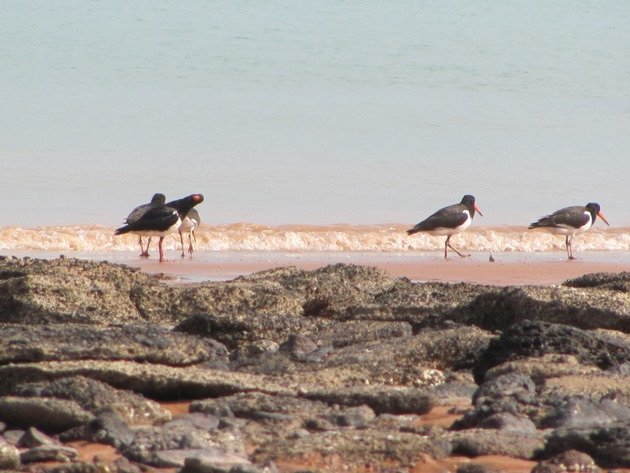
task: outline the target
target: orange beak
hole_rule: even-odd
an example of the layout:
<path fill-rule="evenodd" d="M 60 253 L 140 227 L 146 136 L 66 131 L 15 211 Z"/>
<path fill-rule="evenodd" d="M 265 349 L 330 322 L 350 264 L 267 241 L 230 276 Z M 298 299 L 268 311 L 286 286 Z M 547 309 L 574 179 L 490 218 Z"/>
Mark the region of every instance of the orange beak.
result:
<path fill-rule="evenodd" d="M 479 213 L 479 215 L 483 217 L 483 214 L 479 208 L 476 204 L 473 204 L 473 206 L 475 210 L 475 211 Z M 601 215 L 600 216 L 601 218 Z M 605 222 L 605 219 L 604 220 Z"/>
<path fill-rule="evenodd" d="M 602 214 L 601 210 L 599 213 L 598 211 L 598 215 L 602 220 L 603 221 L 609 226 L 610 226 L 610 225 L 603 214 Z"/>

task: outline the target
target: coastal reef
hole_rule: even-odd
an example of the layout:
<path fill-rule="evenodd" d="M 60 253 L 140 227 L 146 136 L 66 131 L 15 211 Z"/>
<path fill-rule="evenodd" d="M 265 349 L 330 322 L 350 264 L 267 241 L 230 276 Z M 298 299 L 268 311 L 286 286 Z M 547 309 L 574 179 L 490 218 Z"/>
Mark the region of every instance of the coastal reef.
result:
<path fill-rule="evenodd" d="M 471 459 L 449 471 L 498 471 L 475 460 L 490 454 L 530 461 L 535 472 L 630 468 L 630 273 L 586 275 L 557 286 L 487 286 L 471 284 L 415 283 L 371 267 L 337 264 L 310 271 L 287 266 L 226 281 L 184 284 L 152 276 L 126 266 L 64 258 L 51 260 L 0 258 L 0 471 L 103 472 L 133 473 L 165 469 L 186 473 L 369 472 L 421 471 L 418 466 L 460 456 Z M 96 443 L 107 447 L 109 452 L 86 457 L 85 447 Z M 434 412 L 443 412 L 442 423 L 428 421 Z"/>

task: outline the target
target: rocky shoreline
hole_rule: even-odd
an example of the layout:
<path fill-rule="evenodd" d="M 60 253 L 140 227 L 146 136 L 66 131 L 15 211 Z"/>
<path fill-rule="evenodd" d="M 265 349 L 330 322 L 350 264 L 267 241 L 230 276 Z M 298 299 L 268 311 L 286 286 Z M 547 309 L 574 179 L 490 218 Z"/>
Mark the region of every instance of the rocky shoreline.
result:
<path fill-rule="evenodd" d="M 496 287 L 471 284 L 414 283 L 374 268 L 339 264 L 308 272 L 290 267 L 265 271 L 230 281 L 175 285 L 125 266 L 63 258 L 52 260 L 4 258 L 0 261 L 0 471 L 137 472 L 165 468 L 188 473 L 219 472 L 342 471 L 328 467 L 331 458 L 346 471 L 405 472 L 430 458 L 464 455 L 473 459 L 457 471 L 497 471 L 474 462 L 479 455 L 500 455 L 539 461 L 536 472 L 630 468 L 630 273 L 586 275 L 557 286 Z M 418 419 L 436 406 L 465 405 L 456 409 L 462 416 L 449 427 L 423 426 Z M 79 441 L 111 445 L 118 453 L 116 460 L 80 460 L 73 443 Z M 191 400 L 189 413 L 175 417 L 157 401 Z M 289 470 L 277 466 L 284 460 L 320 459 L 318 467 Z"/>

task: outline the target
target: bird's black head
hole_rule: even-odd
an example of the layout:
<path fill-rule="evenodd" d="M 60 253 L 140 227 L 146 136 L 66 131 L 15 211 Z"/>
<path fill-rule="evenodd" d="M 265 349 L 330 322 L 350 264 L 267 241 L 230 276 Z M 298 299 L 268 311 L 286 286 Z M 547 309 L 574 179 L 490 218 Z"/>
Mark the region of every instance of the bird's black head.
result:
<path fill-rule="evenodd" d="M 461 204 L 463 204 L 468 210 L 470 212 L 471 218 L 474 217 L 475 211 L 476 211 L 482 216 L 483 216 L 482 212 L 476 204 L 475 201 L 475 197 L 472 195 L 465 195 L 462 199 Z"/>
<path fill-rule="evenodd" d="M 601 221 L 605 222 L 609 227 L 610 225 L 605 217 L 601 211 L 600 205 L 597 203 L 588 203 L 585 207 L 590 213 L 591 214 L 593 223 L 595 222 L 597 216 L 598 216 L 603 220 Z"/>
<path fill-rule="evenodd" d="M 165 204 L 166 200 L 165 194 L 157 193 L 155 194 L 154 194 L 151 200 L 151 204 L 157 204 L 162 205 L 160 204 Z"/>

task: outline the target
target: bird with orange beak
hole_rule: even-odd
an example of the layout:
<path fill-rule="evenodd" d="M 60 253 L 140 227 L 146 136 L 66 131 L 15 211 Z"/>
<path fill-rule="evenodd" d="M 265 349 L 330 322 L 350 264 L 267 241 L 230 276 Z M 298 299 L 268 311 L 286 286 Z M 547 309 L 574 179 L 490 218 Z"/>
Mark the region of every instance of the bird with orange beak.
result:
<path fill-rule="evenodd" d="M 463 232 L 469 227 L 476 212 L 483 216 L 481 211 L 475 202 L 475 197 L 471 195 L 465 195 L 459 204 L 450 205 L 439 210 L 406 232 L 410 235 L 420 232 L 424 232 L 432 235 L 441 236 L 446 236 L 444 257 L 448 260 L 448 248 L 450 248 L 463 258 L 471 255 L 461 253 L 450 245 L 450 239 L 452 235 Z"/>
<path fill-rule="evenodd" d="M 549 215 L 543 217 L 529 225 L 529 229 L 540 228 L 554 234 L 566 235 L 565 242 L 568 257 L 569 261 L 575 259 L 572 253 L 572 239 L 574 235 L 583 233 L 590 229 L 598 216 L 603 220 L 606 225 L 610 225 L 600 209 L 600 205 L 596 203 L 589 203 L 585 206 L 573 206 L 561 209 Z"/>

